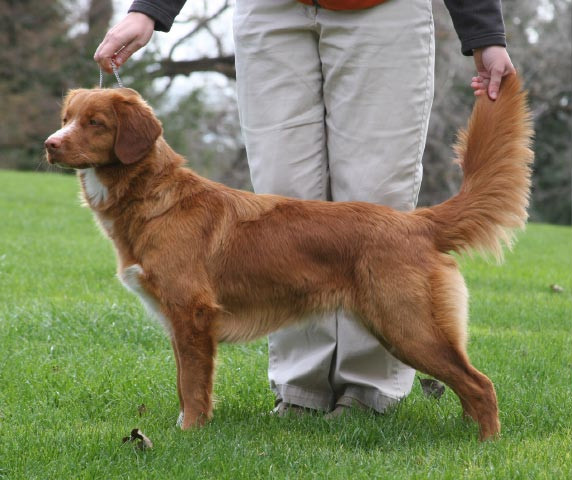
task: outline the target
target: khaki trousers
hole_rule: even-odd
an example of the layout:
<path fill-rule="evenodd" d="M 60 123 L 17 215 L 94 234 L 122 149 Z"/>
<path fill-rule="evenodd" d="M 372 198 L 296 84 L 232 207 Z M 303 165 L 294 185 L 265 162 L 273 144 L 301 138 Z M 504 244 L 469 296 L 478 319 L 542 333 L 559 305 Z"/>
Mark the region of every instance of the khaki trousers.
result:
<path fill-rule="evenodd" d="M 359 11 L 336 12 L 300 4 L 294 0 L 236 0 L 234 28 L 239 113 L 255 191 L 301 198 L 339 201 L 358 200 L 388 205 L 401 210 L 411 210 L 416 204 L 422 174 L 421 156 L 424 148 L 433 93 L 434 35 L 430 0 L 390 0 L 376 7 Z M 329 410 L 336 404 L 350 404 L 353 398 L 378 411 L 408 394 L 412 386 L 414 371 L 394 358 L 359 324 L 342 310 L 324 316 L 321 322 L 288 328 L 269 336 L 269 381 L 278 399 L 310 408 Z"/>

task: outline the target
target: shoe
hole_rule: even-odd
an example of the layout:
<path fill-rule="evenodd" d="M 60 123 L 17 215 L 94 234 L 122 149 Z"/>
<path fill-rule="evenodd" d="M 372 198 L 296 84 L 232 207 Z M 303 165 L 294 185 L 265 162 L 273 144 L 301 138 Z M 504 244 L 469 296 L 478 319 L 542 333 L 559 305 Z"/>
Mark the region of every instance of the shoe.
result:
<path fill-rule="evenodd" d="M 342 404 L 337 404 L 334 410 L 324 416 L 325 420 L 333 420 L 350 415 L 354 411 L 358 410 L 363 411 L 373 410 L 355 399 L 352 399 L 350 405 Z"/>
<path fill-rule="evenodd" d="M 280 418 L 292 415 L 297 416 L 301 416 L 309 412 L 311 410 L 304 407 L 289 403 L 280 401 L 270 413 Z"/>

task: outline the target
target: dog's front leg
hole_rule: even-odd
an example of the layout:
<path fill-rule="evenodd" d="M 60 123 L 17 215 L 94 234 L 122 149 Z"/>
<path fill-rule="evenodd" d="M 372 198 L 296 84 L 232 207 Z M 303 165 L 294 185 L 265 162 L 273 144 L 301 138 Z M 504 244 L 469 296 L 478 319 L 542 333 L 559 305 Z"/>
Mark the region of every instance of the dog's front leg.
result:
<path fill-rule="evenodd" d="M 183 418 L 183 410 L 184 406 L 181 391 L 180 373 L 181 371 L 179 361 L 179 357 L 175 340 L 171 337 L 171 342 L 174 354 L 176 365 L 176 383 L 180 409 L 179 412 L 179 416 L 177 422 L 177 426 L 181 426 Z"/>
<path fill-rule="evenodd" d="M 176 358 L 177 372 L 177 387 L 181 409 L 181 414 L 178 422 L 183 430 L 187 429 L 193 426 L 202 426 L 212 415 L 212 398 L 214 363 L 214 359 L 216 351 L 216 342 L 212 334 L 212 327 L 214 318 L 217 313 L 216 309 L 203 305 L 193 307 L 183 315 L 177 315 L 177 320 L 173 322 L 173 347 Z"/>

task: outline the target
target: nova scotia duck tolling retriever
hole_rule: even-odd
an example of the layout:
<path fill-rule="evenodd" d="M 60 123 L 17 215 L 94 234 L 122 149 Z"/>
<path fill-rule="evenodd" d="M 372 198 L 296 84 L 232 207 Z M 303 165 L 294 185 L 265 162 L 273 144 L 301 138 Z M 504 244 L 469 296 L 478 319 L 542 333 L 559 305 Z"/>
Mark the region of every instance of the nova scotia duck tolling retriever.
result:
<path fill-rule="evenodd" d="M 181 428 L 200 426 L 211 417 L 214 361 L 218 341 L 245 342 L 307 318 L 308 314 L 343 309 L 350 311 L 397 359 L 447 384 L 459 397 L 464 414 L 478 422 L 482 441 L 500 433 L 496 392 L 490 379 L 472 366 L 466 353 L 468 293 L 452 252 L 478 251 L 501 259 L 503 246 L 511 243 L 514 230 L 525 226 L 530 183 L 532 125 L 524 91 L 516 74 L 504 79 L 498 100 L 478 97 L 466 129 L 460 132 L 455 154 L 464 174 L 459 194 L 438 205 L 405 213 L 382 206 L 360 202 L 305 201 L 274 195 L 261 195 L 232 189 L 204 178 L 183 166 L 185 160 L 171 149 L 162 136 L 162 126 L 142 97 L 129 88 L 70 90 L 62 108 L 62 127 L 45 141 L 48 163 L 77 170 L 84 199 L 116 249 L 119 279 L 159 318 L 170 336 L 176 361 Z"/>

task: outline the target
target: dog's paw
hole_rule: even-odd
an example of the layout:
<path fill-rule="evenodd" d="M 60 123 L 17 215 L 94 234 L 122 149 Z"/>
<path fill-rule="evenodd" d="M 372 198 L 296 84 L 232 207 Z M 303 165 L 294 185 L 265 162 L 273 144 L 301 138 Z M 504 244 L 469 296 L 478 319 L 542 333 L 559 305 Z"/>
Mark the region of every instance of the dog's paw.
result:
<path fill-rule="evenodd" d="M 178 418 L 176 422 L 176 426 L 182 428 L 183 421 L 184 417 L 184 412 L 182 411 L 180 411 Z"/>

